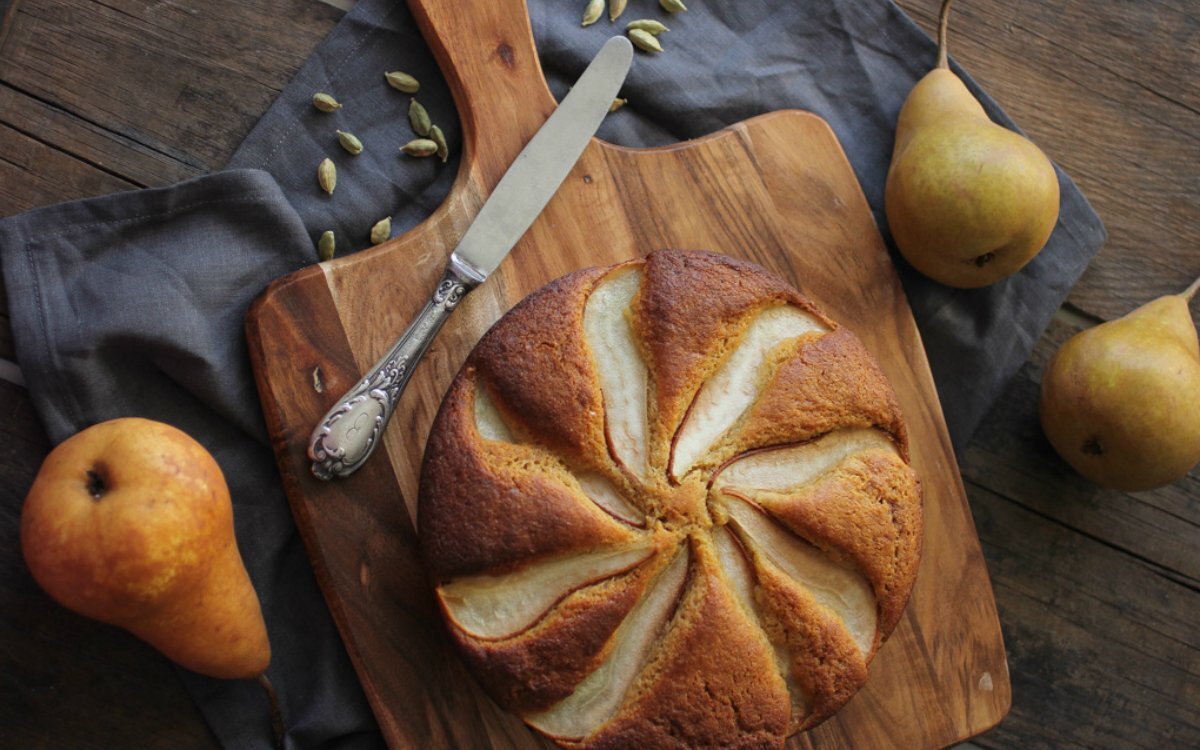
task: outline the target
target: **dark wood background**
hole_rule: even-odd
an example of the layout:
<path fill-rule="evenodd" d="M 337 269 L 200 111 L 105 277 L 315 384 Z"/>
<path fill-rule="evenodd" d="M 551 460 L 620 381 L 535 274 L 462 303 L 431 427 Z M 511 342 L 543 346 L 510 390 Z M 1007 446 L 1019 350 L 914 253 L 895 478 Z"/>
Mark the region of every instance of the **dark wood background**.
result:
<path fill-rule="evenodd" d="M 1074 474 L 1053 453 L 1035 421 L 1037 390 L 1044 364 L 1057 345 L 1081 328 L 1123 314 L 1150 298 L 1181 290 L 1200 273 L 1200 4 L 1186 0 L 957 0 L 952 32 L 952 54 L 1080 186 L 1106 223 L 1110 237 L 1029 359 L 959 459 L 994 586 L 1009 653 L 1014 707 L 998 728 L 973 742 L 985 748 L 1200 748 L 1200 469 L 1167 488 L 1135 495 L 1097 489 Z M 0 216 L 69 199 L 173 182 L 219 168 L 316 44 L 342 16 L 339 8 L 317 0 L 147 2 L 130 0 L 0 0 Z M 53 604 L 36 588 L 19 555 L 17 520 L 22 499 L 50 446 L 11 363 L 16 362 L 4 291 L 0 290 L 0 747 L 216 748 L 169 663 L 121 630 L 86 621 Z M 926 30 L 934 29 L 938 0 L 899 0 Z"/>

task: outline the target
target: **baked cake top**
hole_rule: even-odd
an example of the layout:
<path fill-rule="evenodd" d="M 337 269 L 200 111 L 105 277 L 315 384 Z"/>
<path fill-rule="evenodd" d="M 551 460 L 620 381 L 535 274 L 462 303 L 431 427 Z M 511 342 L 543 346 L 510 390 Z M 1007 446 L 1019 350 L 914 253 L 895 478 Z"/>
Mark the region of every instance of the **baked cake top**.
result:
<path fill-rule="evenodd" d="M 472 672 L 499 703 L 563 745 L 593 747 L 771 747 L 830 716 L 863 685 L 870 660 L 901 616 L 916 575 L 921 539 L 921 497 L 896 399 L 877 363 L 861 343 L 784 282 L 753 264 L 707 252 L 661 251 L 628 263 L 563 276 L 520 302 L 481 339 L 450 386 L 428 441 L 417 509 L 421 549 L 450 630 Z"/>

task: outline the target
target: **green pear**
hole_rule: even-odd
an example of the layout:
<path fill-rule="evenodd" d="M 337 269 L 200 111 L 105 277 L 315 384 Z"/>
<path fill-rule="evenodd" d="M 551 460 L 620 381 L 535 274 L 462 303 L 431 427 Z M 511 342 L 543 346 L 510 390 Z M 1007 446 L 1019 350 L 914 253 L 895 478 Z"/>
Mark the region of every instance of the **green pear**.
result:
<path fill-rule="evenodd" d="M 1101 486 L 1128 491 L 1146 490 L 1169 484 L 1186 475 L 1200 459 L 1200 343 L 1187 305 L 1200 285 L 1200 278 L 1184 293 L 1158 298 L 1119 318 L 1081 332 L 1064 343 L 1049 362 L 1043 378 L 1039 411 L 1044 432 L 1057 452 L 1084 477 Z"/>
<path fill-rule="evenodd" d="M 948 66 L 946 39 L 950 0 L 945 0 L 941 9 L 937 66 L 916 84 L 902 108 L 897 122 L 895 143 L 885 189 L 885 210 L 890 230 L 902 255 L 920 272 L 944 284 L 962 289 L 987 286 L 1020 270 L 1044 247 L 1056 223 L 1059 211 L 1059 187 L 1056 172 L 1046 155 L 1028 139 L 991 121 L 980 104 Z"/>

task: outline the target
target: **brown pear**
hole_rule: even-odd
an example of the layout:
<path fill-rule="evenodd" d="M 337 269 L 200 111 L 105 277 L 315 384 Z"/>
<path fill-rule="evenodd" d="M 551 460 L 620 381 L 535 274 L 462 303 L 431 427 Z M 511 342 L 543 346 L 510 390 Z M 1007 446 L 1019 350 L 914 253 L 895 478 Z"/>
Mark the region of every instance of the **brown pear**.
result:
<path fill-rule="evenodd" d="M 261 676 L 272 657 L 259 601 L 235 542 L 229 489 L 214 458 L 187 434 L 169 425 L 145 419 L 127 418 L 104 422 L 81 431 L 56 447 L 46 458 L 28 494 L 21 518 L 21 548 L 33 577 L 52 598 L 80 614 L 127 629 L 183 667 L 217 678 L 249 678 Z"/>
<path fill-rule="evenodd" d="M 962 289 L 987 286 L 1018 271 L 1041 251 L 1056 224 L 1059 211 L 1058 177 L 1050 161 L 1036 145 L 1017 133 L 993 122 L 962 81 L 949 69 L 946 42 L 950 0 L 945 0 L 941 10 L 937 66 L 916 84 L 903 105 L 898 118 L 894 148 L 885 186 L 885 211 L 892 236 L 903 257 L 920 272 L 944 284 Z"/>
<path fill-rule="evenodd" d="M 1160 297 L 1119 318 L 1080 332 L 1062 345 L 1048 365 L 1041 385 L 1040 418 L 1045 433 L 1057 452 L 1084 477 L 1101 486 L 1128 491 L 1150 490 L 1179 480 L 1200 460 L 1200 342 L 1187 305 L 1200 283 L 1199 279 L 1184 293 Z"/>

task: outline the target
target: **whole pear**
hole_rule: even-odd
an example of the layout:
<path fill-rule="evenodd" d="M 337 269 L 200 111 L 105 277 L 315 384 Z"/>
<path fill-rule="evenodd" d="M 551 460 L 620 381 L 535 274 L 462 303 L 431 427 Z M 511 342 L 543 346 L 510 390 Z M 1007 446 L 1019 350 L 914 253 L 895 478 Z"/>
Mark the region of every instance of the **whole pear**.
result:
<path fill-rule="evenodd" d="M 1043 430 L 1056 451 L 1083 476 L 1101 486 L 1127 491 L 1147 490 L 1175 482 L 1200 461 L 1200 342 L 1187 305 L 1200 283 L 1199 278 L 1185 293 L 1158 298 L 1119 318 L 1080 332 L 1064 343 L 1052 358 L 1043 376 L 1039 409 Z"/>
<path fill-rule="evenodd" d="M 1059 183 L 1054 168 L 1043 152 L 1028 139 L 991 121 L 962 81 L 949 70 L 946 42 L 950 0 L 945 0 L 941 9 L 937 66 L 916 84 L 900 110 L 893 153 L 885 188 L 885 210 L 890 231 L 903 257 L 920 272 L 944 284 L 962 289 L 987 286 L 1018 271 L 1044 247 L 1056 223 L 1059 211 Z"/>
<path fill-rule="evenodd" d="M 200 444 L 177 428 L 152 420 L 125 418 L 96 424 L 66 439 L 47 456 L 29 492 L 22 511 L 20 539 L 23 553 L 35 581 L 55 600 L 82 615 L 125 628 L 180 665 L 197 672 L 219 678 L 261 677 L 272 657 L 259 602 L 235 542 L 230 494 L 218 464 Z"/>

